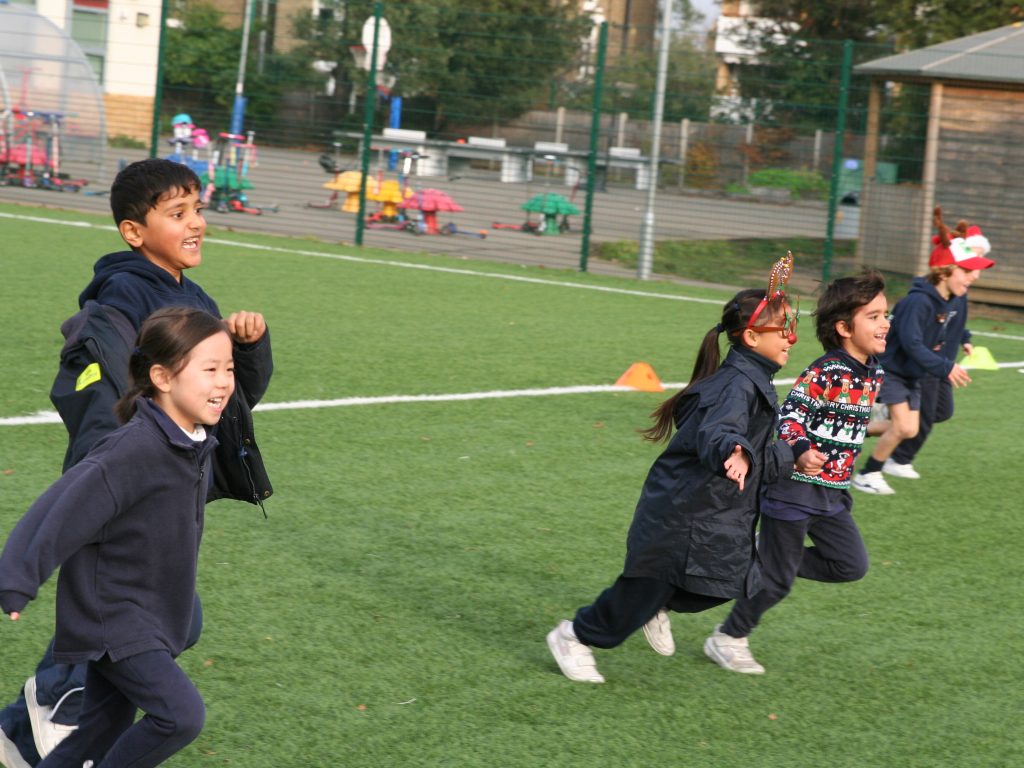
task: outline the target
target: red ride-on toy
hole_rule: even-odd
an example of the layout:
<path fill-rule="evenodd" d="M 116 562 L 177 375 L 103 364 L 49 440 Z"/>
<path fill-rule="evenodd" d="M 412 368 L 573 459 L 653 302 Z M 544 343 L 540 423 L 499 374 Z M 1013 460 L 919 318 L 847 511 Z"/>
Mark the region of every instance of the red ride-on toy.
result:
<path fill-rule="evenodd" d="M 85 179 L 73 179 L 61 170 L 61 132 L 65 114 L 58 112 L 26 110 L 16 108 L 6 110 L 0 118 L 0 184 L 47 189 L 55 191 L 78 191 L 88 183 Z"/>

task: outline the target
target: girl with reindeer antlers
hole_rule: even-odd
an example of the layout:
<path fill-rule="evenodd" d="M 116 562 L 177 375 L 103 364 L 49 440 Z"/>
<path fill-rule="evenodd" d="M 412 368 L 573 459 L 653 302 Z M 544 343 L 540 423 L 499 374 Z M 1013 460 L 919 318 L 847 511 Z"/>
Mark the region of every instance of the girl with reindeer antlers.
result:
<path fill-rule="evenodd" d="M 777 416 L 777 394 L 771 377 L 788 361 L 790 348 L 796 343 L 797 314 L 785 292 L 794 262 L 790 253 L 772 267 L 767 293 L 759 289 L 741 291 L 723 305 L 720 321 L 707 332 L 701 343 L 689 384 L 652 412 L 654 424 L 642 434 L 651 442 L 669 442 L 648 473 L 629 529 L 623 573 L 589 605 L 579 608 L 573 620 L 562 620 L 547 636 L 548 647 L 563 674 L 575 682 L 602 683 L 605 679 L 597 670 L 592 648 L 615 648 L 639 628 L 656 653 L 667 656 L 675 652 L 668 612 L 697 613 L 759 590 L 761 578 L 753 540 L 761 485 L 792 471 L 795 462 L 807 473 L 820 473 L 824 457 L 806 449 L 800 456 L 792 444 L 772 439 Z M 722 362 L 719 344 L 724 333 L 729 351 Z"/>

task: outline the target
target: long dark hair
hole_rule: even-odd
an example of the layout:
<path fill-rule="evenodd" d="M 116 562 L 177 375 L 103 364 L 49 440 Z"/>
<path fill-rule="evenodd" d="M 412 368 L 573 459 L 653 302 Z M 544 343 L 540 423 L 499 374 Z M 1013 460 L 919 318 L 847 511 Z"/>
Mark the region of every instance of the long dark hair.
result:
<path fill-rule="evenodd" d="M 742 345 L 742 335 L 751 317 L 764 297 L 763 289 L 748 289 L 739 292 L 725 304 L 722 311 L 721 322 L 707 332 L 702 340 L 689 381 L 685 387 L 661 403 L 650 415 L 654 423 L 651 427 L 640 431 L 644 439 L 653 442 L 664 442 L 671 436 L 675 423 L 674 415 L 678 402 L 695 383 L 714 374 L 721 365 L 721 354 L 719 346 L 719 335 L 724 332 L 730 345 Z M 777 316 L 785 300 L 785 296 L 777 296 L 770 301 L 758 318 L 762 325 L 765 319 Z"/>
<path fill-rule="evenodd" d="M 202 310 L 185 307 L 170 307 L 155 311 L 143 323 L 136 338 L 135 347 L 129 359 L 129 372 L 130 382 L 127 390 L 114 406 L 115 413 L 121 423 L 127 422 L 135 412 L 138 396 L 153 397 L 157 390 L 150 377 L 151 368 L 155 365 L 161 365 L 175 375 L 186 366 L 192 350 L 204 340 L 220 332 L 228 333 L 228 328 L 222 320 Z"/>

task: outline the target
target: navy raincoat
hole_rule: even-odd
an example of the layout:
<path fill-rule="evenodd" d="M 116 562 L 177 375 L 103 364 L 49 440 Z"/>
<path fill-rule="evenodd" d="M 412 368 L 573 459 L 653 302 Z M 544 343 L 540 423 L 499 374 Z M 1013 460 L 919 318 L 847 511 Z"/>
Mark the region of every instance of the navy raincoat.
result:
<path fill-rule="evenodd" d="M 760 574 L 753 540 L 762 485 L 792 472 L 795 457 L 789 444 L 773 440 L 777 417 L 777 395 L 771 378 L 780 366 L 743 346 L 732 347 L 721 367 L 713 375 L 694 384 L 675 406 L 676 432 L 647 475 L 628 535 L 624 576 L 658 579 L 693 593 L 730 598 L 754 595 L 760 588 Z M 735 482 L 726 478 L 724 464 L 736 445 L 741 445 L 751 463 L 742 493 Z"/>

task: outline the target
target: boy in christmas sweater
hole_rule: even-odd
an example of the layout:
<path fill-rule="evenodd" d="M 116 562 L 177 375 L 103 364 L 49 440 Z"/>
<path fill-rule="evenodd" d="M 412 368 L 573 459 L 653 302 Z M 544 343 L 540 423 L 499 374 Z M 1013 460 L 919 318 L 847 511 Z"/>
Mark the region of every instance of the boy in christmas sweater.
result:
<path fill-rule="evenodd" d="M 826 351 L 797 380 L 781 408 L 779 439 L 793 443 L 795 457 L 810 449 L 825 456 L 823 471 L 816 476 L 797 472 L 767 487 L 762 497 L 758 552 L 763 568 L 764 588 L 752 597 L 739 598 L 727 618 L 704 643 L 705 654 L 725 669 L 748 674 L 761 674 L 765 671 L 749 651 L 748 637 L 764 613 L 788 595 L 796 576 L 823 582 L 842 582 L 860 580 L 869 568 L 866 548 L 851 513 L 852 503 L 849 488 L 856 459 L 864 440 L 874 398 L 881 386 L 882 370 L 876 357 L 883 352 L 889 327 L 883 277 L 875 272 L 836 280 L 826 287 L 815 311 L 817 336 Z M 810 538 L 812 546 L 804 547 L 805 536 Z"/>

